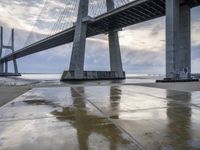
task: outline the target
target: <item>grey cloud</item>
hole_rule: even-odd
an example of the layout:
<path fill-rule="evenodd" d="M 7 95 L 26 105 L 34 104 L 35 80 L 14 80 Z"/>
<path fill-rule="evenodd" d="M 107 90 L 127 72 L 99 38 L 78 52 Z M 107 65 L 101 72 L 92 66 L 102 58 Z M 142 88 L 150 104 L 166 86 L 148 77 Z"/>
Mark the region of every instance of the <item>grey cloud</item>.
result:
<path fill-rule="evenodd" d="M 163 29 L 163 25 L 155 25 L 152 30 L 151 32 L 151 36 L 155 36 L 159 34 L 164 28 Z"/>

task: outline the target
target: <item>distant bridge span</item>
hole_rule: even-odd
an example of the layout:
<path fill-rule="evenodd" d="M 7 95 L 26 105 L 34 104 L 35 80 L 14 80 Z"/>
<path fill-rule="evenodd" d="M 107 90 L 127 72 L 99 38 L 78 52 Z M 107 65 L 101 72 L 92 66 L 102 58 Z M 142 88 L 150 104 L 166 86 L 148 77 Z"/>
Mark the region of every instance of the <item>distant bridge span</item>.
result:
<path fill-rule="evenodd" d="M 117 47 L 118 41 L 118 35 L 114 34 L 117 30 L 128 26 L 136 24 L 163 16 L 165 16 L 166 12 L 166 5 L 168 5 L 168 25 L 170 25 L 169 30 L 174 31 L 179 28 L 177 23 L 176 18 L 181 20 L 181 16 L 179 19 L 179 13 L 176 12 L 176 8 L 178 11 L 180 6 L 180 16 L 182 12 L 187 13 L 183 15 L 188 16 L 187 24 L 186 26 L 190 26 L 188 23 L 190 14 L 189 9 L 200 5 L 200 0 L 166 0 L 168 1 L 162 0 L 137 0 L 129 3 L 118 8 L 114 9 L 108 9 L 108 12 L 94 18 L 92 18 L 86 15 L 88 11 L 86 8 L 88 9 L 88 0 L 81 0 L 79 5 L 79 12 L 76 25 L 72 27 L 61 32 L 39 41 L 21 49 L 16 51 L 13 53 L 1 58 L 0 63 L 5 63 L 9 61 L 13 60 L 32 54 L 43 51 L 48 49 L 68 43 L 72 42 L 76 37 L 80 45 L 81 42 L 85 43 L 85 38 L 113 31 L 113 33 L 110 33 L 110 39 L 111 47 L 114 45 L 113 49 L 120 49 Z M 83 72 L 83 66 L 79 65 L 84 62 L 83 54 L 79 54 L 80 55 L 75 54 L 77 58 L 81 55 L 80 64 L 74 64 L 72 61 L 69 69 L 75 71 L 76 69 L 79 75 L 81 69 Z M 86 36 L 82 35 L 77 32 L 76 36 L 76 28 L 77 26 L 84 29 L 84 24 L 88 24 L 85 31 Z M 170 69 L 168 67 L 168 73 L 171 74 L 172 70 L 176 70 L 174 67 L 175 60 L 168 60 L 169 64 L 171 64 Z M 114 8 L 113 0 L 107 0 L 107 5 L 111 5 L 112 8 Z M 174 32 L 170 32 L 169 37 L 176 36 Z M 176 50 L 173 46 L 174 41 L 169 41 L 172 45 L 172 50 Z M 170 52 L 169 59 L 175 59 L 172 57 Z M 121 57 L 120 52 L 119 52 L 117 57 Z M 114 65 L 116 68 L 122 64 L 118 64 L 118 66 Z M 86 13 L 82 14 L 81 10 Z M 182 8 L 186 6 L 186 4 L 188 8 Z M 184 29 L 183 28 L 184 32 L 188 29 Z M 73 47 L 74 50 L 78 47 Z M 73 58 L 73 53 L 72 55 L 71 62 Z M 112 60 L 116 62 L 119 60 Z M 81 51 L 77 52 L 81 53 Z"/>

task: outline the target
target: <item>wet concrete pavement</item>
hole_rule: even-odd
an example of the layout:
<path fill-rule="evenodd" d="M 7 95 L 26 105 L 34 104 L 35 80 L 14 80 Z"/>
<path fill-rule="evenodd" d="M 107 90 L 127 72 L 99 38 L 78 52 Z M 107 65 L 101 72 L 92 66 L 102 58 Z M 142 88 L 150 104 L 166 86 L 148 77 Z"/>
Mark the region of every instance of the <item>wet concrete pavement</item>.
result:
<path fill-rule="evenodd" d="M 200 92 L 183 92 L 168 90 L 136 86 L 125 86 L 95 86 L 73 87 L 34 88 L 26 93 L 0 108 L 0 149 L 3 150 L 75 150 L 121 150 L 128 149 L 132 150 L 136 149 L 165 150 L 195 150 L 200 149 Z"/>

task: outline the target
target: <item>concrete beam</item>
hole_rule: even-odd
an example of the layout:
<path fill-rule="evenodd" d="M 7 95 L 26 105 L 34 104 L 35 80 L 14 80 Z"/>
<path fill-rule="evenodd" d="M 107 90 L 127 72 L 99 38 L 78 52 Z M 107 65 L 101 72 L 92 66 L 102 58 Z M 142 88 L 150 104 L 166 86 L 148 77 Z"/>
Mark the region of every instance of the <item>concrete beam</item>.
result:
<path fill-rule="evenodd" d="M 106 0 L 107 11 L 113 10 L 114 8 L 114 0 Z"/>
<path fill-rule="evenodd" d="M 110 61 L 110 67 L 111 71 L 119 72 L 118 73 L 122 76 L 120 77 L 124 77 L 124 74 L 122 64 L 120 48 L 119 41 L 118 32 L 114 30 L 112 30 L 108 32 L 109 45 Z M 114 0 L 106 0 L 107 7 L 107 11 L 113 10 L 114 8 Z"/>
<path fill-rule="evenodd" d="M 3 27 L 0 27 L 0 59 L 2 57 L 2 53 L 3 45 Z"/>
<path fill-rule="evenodd" d="M 74 41 L 73 44 L 72 53 L 69 70 L 72 71 L 74 71 L 74 78 L 82 78 L 83 76 L 84 65 L 85 51 L 86 38 L 87 28 L 87 23 L 83 23 L 83 18 L 87 17 L 88 13 L 88 0 L 80 0 L 79 5 L 79 9 L 78 14 L 77 21 L 75 29 Z"/>
<path fill-rule="evenodd" d="M 114 71 L 121 72 L 123 76 L 123 72 L 122 64 L 121 55 L 119 43 L 118 32 L 114 31 L 110 31 L 109 34 L 109 45 L 110 59 L 110 63 L 111 71 Z"/>
<path fill-rule="evenodd" d="M 2 57 L 3 43 L 3 27 L 0 27 L 0 59 Z M 4 67 L 3 63 L 0 62 L 0 73 L 3 73 L 4 69 Z"/>
<path fill-rule="evenodd" d="M 180 6 L 180 17 L 179 22 L 180 20 L 179 31 L 179 63 L 177 67 L 179 70 L 180 74 L 180 78 L 191 78 L 191 10 L 189 5 L 185 4 Z M 185 75 L 184 72 L 187 72 Z"/>
<path fill-rule="evenodd" d="M 90 23 L 95 21 L 95 19 L 94 18 L 90 16 L 87 16 L 83 18 L 82 21 L 84 23 Z M 76 25 L 76 24 L 75 23 L 75 25 Z"/>
<path fill-rule="evenodd" d="M 0 63 L 0 73 L 3 73 L 4 69 L 4 64 L 2 63 Z"/>
<path fill-rule="evenodd" d="M 177 64 L 177 60 L 176 55 L 177 55 L 177 51 L 179 48 L 179 42 L 178 38 L 179 28 L 179 8 L 180 4 L 179 0 L 167 0 L 166 3 L 166 78 L 176 78 L 176 68 L 175 64 Z"/>
<path fill-rule="evenodd" d="M 11 42 L 12 40 L 12 46 L 11 44 L 12 49 L 11 47 L 12 50 L 12 53 L 14 53 L 14 29 L 12 29 L 11 40 L 12 38 Z M 16 59 L 13 59 L 14 71 L 15 74 L 18 74 L 18 70 L 17 63 Z"/>
<path fill-rule="evenodd" d="M 191 70 L 191 44 L 190 25 L 190 9 L 189 5 L 185 4 L 184 5 L 180 5 L 181 0 L 167 0 L 166 3 L 166 78 L 173 79 L 186 79 L 190 78 Z"/>
<path fill-rule="evenodd" d="M 84 80 L 115 80 L 124 79 L 125 77 L 125 72 L 123 72 L 124 74 L 124 76 L 120 76 L 122 75 L 117 72 L 111 71 L 83 71 L 83 77 L 81 78 L 74 78 L 74 73 L 76 72 L 72 71 L 64 71 L 61 78 L 61 81 L 69 81 Z"/>
<path fill-rule="evenodd" d="M 8 62 L 5 62 L 5 73 L 8 73 Z"/>

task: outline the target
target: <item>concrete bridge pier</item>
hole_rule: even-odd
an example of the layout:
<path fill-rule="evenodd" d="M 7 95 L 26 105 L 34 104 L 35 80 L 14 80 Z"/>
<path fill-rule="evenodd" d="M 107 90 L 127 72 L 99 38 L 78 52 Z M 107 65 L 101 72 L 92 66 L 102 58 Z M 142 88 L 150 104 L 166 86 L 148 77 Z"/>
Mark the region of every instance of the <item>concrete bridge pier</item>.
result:
<path fill-rule="evenodd" d="M 0 74 L 3 73 L 4 67 L 2 63 L 0 63 Z"/>
<path fill-rule="evenodd" d="M 71 58 L 70 62 L 69 71 L 64 71 L 62 76 L 61 79 L 62 81 L 67 80 L 82 80 L 84 77 L 84 68 L 85 50 L 86 40 L 87 26 L 87 22 L 83 22 L 83 20 L 88 14 L 88 9 L 89 1 L 87 0 L 80 0 L 79 5 L 79 7 L 77 19 L 75 30 L 73 45 Z"/>
<path fill-rule="evenodd" d="M 11 49 L 13 54 L 14 52 L 14 29 L 12 29 L 11 33 L 12 31 L 11 36 Z M 13 59 L 14 71 L 15 74 L 18 74 L 18 68 L 16 59 Z"/>
<path fill-rule="evenodd" d="M 117 31 L 109 31 L 109 47 L 110 61 L 110 65 L 111 71 L 118 73 L 118 76 L 121 78 L 125 78 L 125 72 L 123 70 L 121 56 L 120 48 L 119 44 L 119 40 Z"/>
<path fill-rule="evenodd" d="M 82 21 L 84 17 L 87 17 L 88 13 L 88 0 L 80 0 L 79 6 L 79 10 L 78 15 L 76 26 L 74 40 L 71 59 L 69 70 L 74 72 L 74 75 L 73 75 L 75 79 L 79 79 L 83 78 L 84 65 L 85 51 L 86 38 L 87 28 L 87 23 Z"/>
<path fill-rule="evenodd" d="M 191 28 L 191 10 L 189 5 L 186 0 L 185 1 L 185 2 L 180 5 L 180 3 L 183 1 L 179 0 L 166 0 L 166 77 L 163 81 L 191 81 Z"/>
<path fill-rule="evenodd" d="M 121 57 L 120 46 L 119 41 L 118 32 L 114 30 L 110 30 L 108 33 L 109 45 L 110 62 L 110 65 L 111 71 L 116 72 L 118 73 L 119 77 L 124 78 L 125 78 L 125 72 L 123 70 Z M 107 11 L 109 11 L 113 9 L 114 9 L 114 0 L 106 0 L 107 7 Z"/>
<path fill-rule="evenodd" d="M 1 26 L 0 31 L 0 59 L 2 56 L 3 42 L 3 29 Z M 3 63 L 0 62 L 0 74 L 3 73 L 4 69 L 4 67 Z"/>
<path fill-rule="evenodd" d="M 8 72 L 8 62 L 6 60 L 5 65 L 5 74 L 9 73 Z"/>
<path fill-rule="evenodd" d="M 115 79 L 123 79 L 125 78 L 125 74 L 123 71 L 122 66 L 120 49 L 119 44 L 118 35 L 116 31 L 110 31 L 109 34 L 109 41 L 110 55 L 110 59 L 111 71 L 84 71 L 85 48 L 86 42 L 87 26 L 87 22 L 92 20 L 87 20 L 91 18 L 89 17 L 88 16 L 88 7 L 89 3 L 88 0 L 80 0 L 79 4 L 79 8 L 76 26 L 75 28 L 75 32 L 73 45 L 71 58 L 70 62 L 69 71 L 64 71 L 62 77 L 61 76 L 61 81 L 74 80 L 94 80 Z M 109 3 L 108 7 L 109 10 L 114 8 L 114 4 L 112 0 L 110 0 Z"/>

